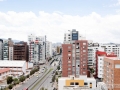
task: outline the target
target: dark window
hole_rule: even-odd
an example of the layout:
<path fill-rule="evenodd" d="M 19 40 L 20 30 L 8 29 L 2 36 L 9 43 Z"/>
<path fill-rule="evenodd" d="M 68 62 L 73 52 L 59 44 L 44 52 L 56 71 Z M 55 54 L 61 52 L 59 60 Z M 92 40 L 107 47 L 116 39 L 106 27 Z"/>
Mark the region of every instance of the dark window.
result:
<path fill-rule="evenodd" d="M 77 82 L 75 82 L 75 85 L 79 85 L 79 83 Z"/>
<path fill-rule="evenodd" d="M 71 82 L 70 85 L 74 85 L 74 82 Z"/>
<path fill-rule="evenodd" d="M 84 85 L 88 85 L 89 84 L 85 82 Z"/>

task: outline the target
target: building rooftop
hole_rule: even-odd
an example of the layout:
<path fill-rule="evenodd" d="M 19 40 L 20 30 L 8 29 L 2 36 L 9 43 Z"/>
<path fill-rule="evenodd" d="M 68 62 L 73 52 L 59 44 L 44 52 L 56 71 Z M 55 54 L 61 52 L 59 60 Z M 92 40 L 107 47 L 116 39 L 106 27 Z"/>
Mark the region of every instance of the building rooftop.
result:
<path fill-rule="evenodd" d="M 105 58 L 113 60 L 120 60 L 120 58 L 118 57 L 105 57 Z"/>
<path fill-rule="evenodd" d="M 5 69 L 0 69 L 0 73 L 3 73 L 10 70 L 10 68 L 3 68 Z"/>
<path fill-rule="evenodd" d="M 0 60 L 0 67 L 22 67 L 25 63 L 27 61 L 19 61 L 21 60 L 17 61 L 13 60 L 12 61 L 4 60 Z"/>

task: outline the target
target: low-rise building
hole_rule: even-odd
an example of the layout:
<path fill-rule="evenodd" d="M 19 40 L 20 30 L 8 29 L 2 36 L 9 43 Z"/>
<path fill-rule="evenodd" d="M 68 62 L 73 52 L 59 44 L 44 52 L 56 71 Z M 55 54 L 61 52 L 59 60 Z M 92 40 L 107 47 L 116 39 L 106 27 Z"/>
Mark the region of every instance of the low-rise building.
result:
<path fill-rule="evenodd" d="M 9 68 L 11 71 L 11 75 L 14 76 L 18 76 L 22 75 L 26 73 L 27 66 L 25 65 L 27 65 L 26 62 L 27 61 L 12 61 L 14 60 L 10 61 L 4 60 L 0 60 L 0 69 L 7 68 Z"/>
<path fill-rule="evenodd" d="M 11 75 L 11 69 L 9 68 L 2 68 L 4 69 L 0 69 L 0 81 L 1 81 L 7 78 L 7 76 Z"/>
<path fill-rule="evenodd" d="M 93 78 L 87 78 L 87 75 L 81 75 L 78 77 L 76 77 L 72 75 L 68 77 L 62 77 L 58 79 L 58 90 L 97 90 L 96 87 L 96 80 Z"/>

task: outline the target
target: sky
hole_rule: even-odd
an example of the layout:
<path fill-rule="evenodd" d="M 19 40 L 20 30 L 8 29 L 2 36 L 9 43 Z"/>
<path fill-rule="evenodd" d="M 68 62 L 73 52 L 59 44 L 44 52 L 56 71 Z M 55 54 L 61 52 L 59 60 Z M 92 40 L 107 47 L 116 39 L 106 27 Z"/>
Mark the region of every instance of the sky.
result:
<path fill-rule="evenodd" d="M 88 40 L 92 40 L 93 42 L 106 43 L 120 43 L 120 0 L 0 0 L 0 38 L 11 38 L 14 40 L 27 41 L 28 39 L 28 35 L 33 34 L 37 36 L 47 36 L 47 40 L 53 42 L 53 43 L 58 42 L 63 42 L 64 37 L 64 33 L 65 33 L 69 30 L 76 29 L 81 34 Z"/>

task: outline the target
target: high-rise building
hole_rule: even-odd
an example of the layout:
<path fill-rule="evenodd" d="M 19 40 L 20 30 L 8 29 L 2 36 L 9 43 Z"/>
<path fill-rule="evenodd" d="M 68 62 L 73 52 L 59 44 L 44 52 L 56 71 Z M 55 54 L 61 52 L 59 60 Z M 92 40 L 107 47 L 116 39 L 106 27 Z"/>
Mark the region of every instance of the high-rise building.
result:
<path fill-rule="evenodd" d="M 52 58 L 52 42 L 46 41 L 46 57 L 48 60 L 51 56 Z"/>
<path fill-rule="evenodd" d="M 28 36 L 29 46 L 29 61 L 36 63 L 45 63 L 46 59 L 46 36 L 36 36 L 31 34 L 31 35 Z"/>
<path fill-rule="evenodd" d="M 23 60 L 28 61 L 28 47 L 27 42 L 20 41 L 22 42 L 18 42 L 14 44 L 14 50 L 13 48 L 14 55 L 13 56 L 13 60 Z"/>
<path fill-rule="evenodd" d="M 77 76 L 82 75 L 87 75 L 87 70 L 88 54 L 88 44 L 87 40 L 84 39 L 86 38 L 84 38 L 80 36 L 79 37 L 79 32 L 74 29 L 74 30 L 68 32 L 70 33 L 65 34 L 64 40 L 64 44 L 62 44 L 62 76 L 64 77 L 68 77 L 69 75 L 73 75 Z"/>
<path fill-rule="evenodd" d="M 13 60 L 13 44 L 14 44 L 11 38 L 8 38 L 8 40 L 4 40 L 3 43 L 3 60 Z"/>
<path fill-rule="evenodd" d="M 103 82 L 106 83 L 106 84 L 108 88 L 108 90 L 120 90 L 120 59 L 116 57 L 106 57 L 104 60 L 104 69 Z"/>
<path fill-rule="evenodd" d="M 3 60 L 3 41 L 4 40 L 0 39 L 0 60 Z"/>

